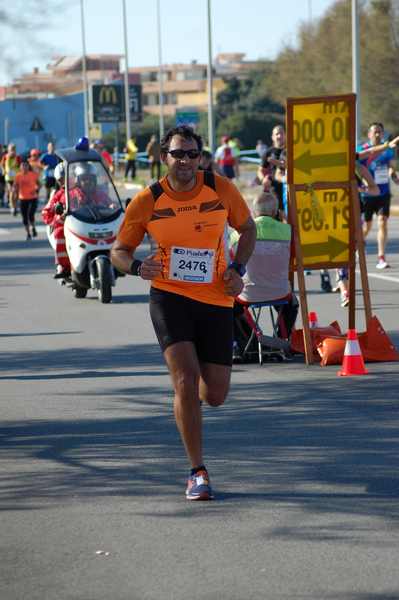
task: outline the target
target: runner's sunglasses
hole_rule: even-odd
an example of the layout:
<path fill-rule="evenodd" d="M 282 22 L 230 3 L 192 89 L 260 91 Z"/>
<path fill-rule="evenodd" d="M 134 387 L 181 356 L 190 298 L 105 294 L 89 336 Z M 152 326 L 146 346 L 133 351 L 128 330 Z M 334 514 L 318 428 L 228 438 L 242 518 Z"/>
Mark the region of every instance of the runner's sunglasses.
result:
<path fill-rule="evenodd" d="M 194 149 L 186 150 L 188 151 L 181 149 L 176 149 L 174 150 L 168 150 L 168 153 L 175 159 L 182 159 L 186 156 L 186 154 L 189 159 L 196 159 L 200 156 L 201 152 L 198 150 Z"/>

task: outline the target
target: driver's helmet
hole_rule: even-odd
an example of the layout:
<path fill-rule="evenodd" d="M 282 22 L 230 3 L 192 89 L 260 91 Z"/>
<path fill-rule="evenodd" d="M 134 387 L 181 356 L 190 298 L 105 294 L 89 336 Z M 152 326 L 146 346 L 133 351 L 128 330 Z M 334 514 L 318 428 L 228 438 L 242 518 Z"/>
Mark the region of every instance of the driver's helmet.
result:
<path fill-rule="evenodd" d="M 63 163 L 62 162 L 58 164 L 57 165 L 54 170 L 54 177 L 58 183 L 60 180 L 65 178 L 65 168 Z"/>
<path fill-rule="evenodd" d="M 94 168 L 90 163 L 80 163 L 74 167 L 73 173 L 75 178 L 76 187 L 77 186 L 85 192 L 93 191 L 96 187 L 97 183 L 97 179 L 96 172 Z"/>

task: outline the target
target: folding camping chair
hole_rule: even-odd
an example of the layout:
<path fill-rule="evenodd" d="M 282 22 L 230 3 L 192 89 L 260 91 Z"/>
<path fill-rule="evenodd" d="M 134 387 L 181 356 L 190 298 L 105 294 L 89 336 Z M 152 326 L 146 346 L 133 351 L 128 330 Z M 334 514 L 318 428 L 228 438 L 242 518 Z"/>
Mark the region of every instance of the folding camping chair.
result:
<path fill-rule="evenodd" d="M 281 361 L 285 360 L 289 354 L 290 344 L 286 338 L 287 334 L 284 321 L 280 314 L 276 317 L 273 308 L 289 304 L 289 298 L 284 298 L 279 300 L 251 303 L 247 303 L 242 301 L 238 301 L 242 307 L 247 322 L 251 331 L 247 342 L 242 352 L 242 356 L 243 360 L 250 357 L 253 353 L 251 346 L 256 339 L 257 346 L 257 352 L 259 365 L 263 365 L 264 357 Z M 261 327 L 260 322 L 262 311 L 264 307 L 268 307 L 272 326 L 272 336 L 265 335 Z M 279 337 L 278 330 L 283 334 L 283 338 Z"/>

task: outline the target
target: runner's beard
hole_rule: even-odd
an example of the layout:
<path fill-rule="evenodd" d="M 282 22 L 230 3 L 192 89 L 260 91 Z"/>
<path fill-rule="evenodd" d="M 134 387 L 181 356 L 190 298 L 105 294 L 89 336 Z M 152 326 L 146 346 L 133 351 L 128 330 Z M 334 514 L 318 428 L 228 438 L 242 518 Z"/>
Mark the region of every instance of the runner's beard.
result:
<path fill-rule="evenodd" d="M 195 178 L 195 174 L 193 169 L 191 168 L 181 169 L 183 168 L 177 168 L 175 174 L 176 172 L 176 179 L 180 182 L 186 184 L 193 180 Z"/>

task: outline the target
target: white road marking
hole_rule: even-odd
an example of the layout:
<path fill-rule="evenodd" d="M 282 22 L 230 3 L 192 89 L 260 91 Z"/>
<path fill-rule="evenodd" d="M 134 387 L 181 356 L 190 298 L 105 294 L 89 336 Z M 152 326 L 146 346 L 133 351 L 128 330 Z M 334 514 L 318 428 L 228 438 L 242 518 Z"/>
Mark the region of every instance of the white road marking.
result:
<path fill-rule="evenodd" d="M 368 272 L 368 277 L 392 282 L 397 283 L 399 283 L 399 278 L 386 275 L 379 274 L 373 273 Z M 360 274 L 360 270 L 358 269 L 357 268 L 356 273 Z"/>
<path fill-rule="evenodd" d="M 11 233 L 11 231 L 5 228 L 0 228 L 0 235 L 10 235 Z"/>

